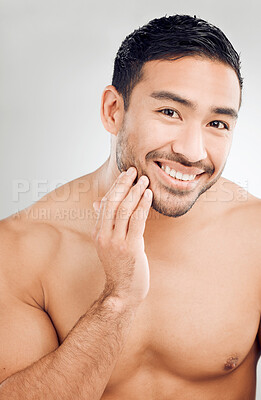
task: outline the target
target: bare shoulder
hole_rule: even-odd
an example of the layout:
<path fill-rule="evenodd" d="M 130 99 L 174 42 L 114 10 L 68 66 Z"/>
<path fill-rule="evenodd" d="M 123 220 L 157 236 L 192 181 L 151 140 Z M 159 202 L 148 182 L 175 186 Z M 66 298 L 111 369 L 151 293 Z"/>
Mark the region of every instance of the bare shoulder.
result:
<path fill-rule="evenodd" d="M 16 297 L 25 302 L 38 307 L 44 308 L 44 296 L 41 279 L 47 266 L 60 247 L 61 235 L 59 231 L 49 224 L 33 223 L 27 219 L 12 216 L 4 220 L 0 221 L 0 272 L 2 289 L 4 289 L 11 295 Z"/>
<path fill-rule="evenodd" d="M 60 187 L 55 193 L 47 195 L 43 202 L 39 202 L 0 222 L 0 290 L 0 301 L 9 302 L 13 309 L 17 309 L 17 301 L 23 305 L 31 305 L 30 309 L 44 311 L 42 319 L 48 316 L 61 343 L 70 329 L 97 298 L 104 288 L 104 271 L 98 260 L 91 236 L 91 230 L 94 221 L 93 217 L 95 213 L 92 207 L 92 198 L 79 191 L 83 187 L 77 184 L 74 193 L 71 189 L 71 195 L 63 197 L 63 193 L 68 189 Z"/>
<path fill-rule="evenodd" d="M 229 233 L 233 239 L 234 243 L 233 248 L 237 248 L 239 252 L 243 253 L 246 252 L 248 256 L 249 262 L 256 266 L 257 270 L 260 270 L 260 280 L 261 278 L 261 249 L 260 245 L 261 229 L 261 200 L 251 194 L 244 188 L 231 181 L 224 179 L 223 187 L 226 187 L 227 197 L 228 201 L 224 201 L 222 222 L 227 233 Z"/>
<path fill-rule="evenodd" d="M 72 288 L 79 291 L 79 283 L 84 284 L 88 292 L 88 286 L 93 286 L 93 282 L 98 279 L 94 276 L 102 277 L 102 270 L 98 268 L 101 273 L 97 275 L 97 268 L 96 255 L 91 236 L 95 213 L 92 207 L 92 193 L 89 189 L 89 177 L 85 179 L 79 179 L 64 185 L 53 192 L 48 193 L 44 198 L 26 209 L 20 211 L 18 215 L 13 215 L 0 222 L 0 251 L 2 255 L 0 263 L 0 272 L 16 291 L 23 292 L 26 297 L 34 287 L 32 296 L 40 302 L 45 311 L 49 312 L 50 305 L 53 301 L 53 293 L 58 293 L 59 289 L 65 292 L 68 285 Z"/>
<path fill-rule="evenodd" d="M 59 245 L 60 240 L 59 235 L 52 227 L 36 224 L 14 217 L 0 221 L 0 320 L 0 383 L 9 376 L 33 363 L 46 354 L 56 349 L 58 345 L 58 339 L 54 327 L 45 310 L 45 297 L 42 282 L 43 273 Z"/>
<path fill-rule="evenodd" d="M 261 229 L 261 200 L 255 196 L 251 194 L 243 187 L 227 179 L 222 178 L 222 189 L 224 193 L 223 198 L 224 203 L 227 203 L 226 212 L 234 218 L 238 218 L 240 223 L 245 223 L 249 229 L 256 227 L 257 228 Z"/>

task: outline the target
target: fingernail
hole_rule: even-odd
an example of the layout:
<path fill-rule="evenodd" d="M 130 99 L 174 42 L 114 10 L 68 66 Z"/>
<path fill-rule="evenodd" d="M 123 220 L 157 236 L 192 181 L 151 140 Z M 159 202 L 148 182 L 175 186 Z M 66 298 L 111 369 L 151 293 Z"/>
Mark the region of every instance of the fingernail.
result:
<path fill-rule="evenodd" d="M 149 199 L 149 197 L 150 199 L 152 195 L 152 191 L 150 189 L 146 189 L 145 194 L 144 192 L 145 197 Z"/>
<path fill-rule="evenodd" d="M 126 174 L 128 175 L 132 175 L 134 173 L 135 169 L 134 167 L 130 167 L 127 171 Z"/>
<path fill-rule="evenodd" d="M 147 183 L 148 185 L 149 180 L 147 176 L 143 175 L 142 175 L 139 180 L 140 183 Z"/>

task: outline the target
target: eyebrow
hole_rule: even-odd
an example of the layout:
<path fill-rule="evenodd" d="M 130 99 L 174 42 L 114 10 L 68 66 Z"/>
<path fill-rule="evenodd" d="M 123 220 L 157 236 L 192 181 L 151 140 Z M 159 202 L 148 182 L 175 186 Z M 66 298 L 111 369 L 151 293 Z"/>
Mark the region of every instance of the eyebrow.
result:
<path fill-rule="evenodd" d="M 150 94 L 150 97 L 153 97 L 154 99 L 161 100 L 163 99 L 172 101 L 177 102 L 185 106 L 194 110 L 198 109 L 197 108 L 197 104 L 188 99 L 184 98 L 179 95 L 172 92 L 166 91 L 155 91 Z M 233 108 L 227 107 L 214 107 L 210 109 L 212 113 L 231 116 L 232 118 L 237 119 L 238 115 L 237 111 Z"/>

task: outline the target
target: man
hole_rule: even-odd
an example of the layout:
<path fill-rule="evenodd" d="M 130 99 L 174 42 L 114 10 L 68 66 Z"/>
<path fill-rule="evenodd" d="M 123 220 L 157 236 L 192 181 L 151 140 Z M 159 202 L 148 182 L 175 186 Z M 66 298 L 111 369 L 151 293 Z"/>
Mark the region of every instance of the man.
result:
<path fill-rule="evenodd" d="M 255 399 L 256 367 L 260 352 L 261 277 L 259 239 L 260 235 L 260 201 L 221 175 L 227 159 L 241 101 L 242 81 L 238 54 L 221 31 L 205 21 L 185 15 L 175 15 L 154 20 L 135 31 L 124 40 L 116 56 L 112 84 L 106 87 L 102 97 L 101 116 L 105 129 L 112 134 L 110 157 L 99 169 L 59 188 L 19 214 L 1 221 L 1 259 L 0 390 L 0 400 L 32 399 L 174 400 L 251 400 Z"/>

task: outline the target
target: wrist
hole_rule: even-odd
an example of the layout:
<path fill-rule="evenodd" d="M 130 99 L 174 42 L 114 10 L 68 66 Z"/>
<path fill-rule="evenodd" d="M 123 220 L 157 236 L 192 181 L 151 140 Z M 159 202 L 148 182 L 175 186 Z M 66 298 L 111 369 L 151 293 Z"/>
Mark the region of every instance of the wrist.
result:
<path fill-rule="evenodd" d="M 125 293 L 120 293 L 116 290 L 114 286 L 110 285 L 110 286 L 106 285 L 102 294 L 100 298 L 100 302 L 111 308 L 114 311 L 123 312 L 127 310 L 131 310 L 135 311 L 142 301 L 143 300 L 138 300 L 138 298 L 136 298 Z"/>

